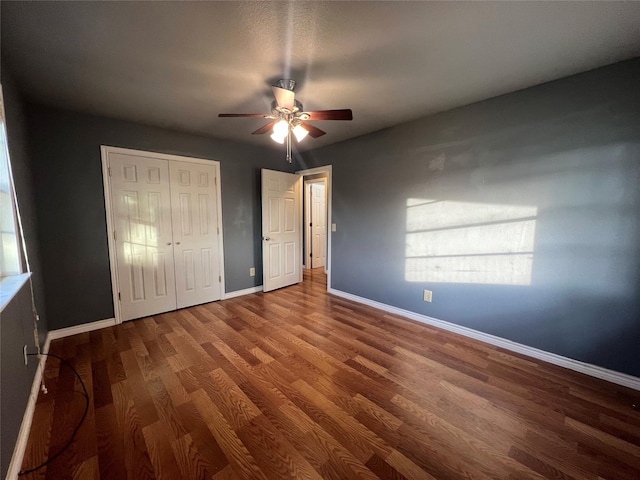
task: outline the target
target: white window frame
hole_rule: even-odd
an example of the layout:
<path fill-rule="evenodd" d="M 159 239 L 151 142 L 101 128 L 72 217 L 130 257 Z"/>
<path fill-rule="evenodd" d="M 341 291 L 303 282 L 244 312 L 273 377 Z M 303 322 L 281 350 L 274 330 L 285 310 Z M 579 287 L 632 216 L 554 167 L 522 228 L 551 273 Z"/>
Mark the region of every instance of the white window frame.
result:
<path fill-rule="evenodd" d="M 1 236 L 0 239 L 0 278 L 23 274 L 23 268 L 20 247 L 20 226 L 18 220 L 18 211 L 16 203 L 14 182 L 13 177 L 8 146 L 8 135 L 7 130 L 2 87 L 0 84 L 0 168 L 5 170 L 8 179 L 7 190 L 5 191 L 0 183 L 0 193 L 6 193 L 11 203 L 11 219 L 8 223 L 13 225 L 13 230 L 0 231 Z M 13 235 L 14 244 L 10 247 L 15 251 L 11 252 L 13 259 L 9 261 L 4 242 L 2 238 L 6 234 Z M 6 262 L 10 262 L 9 266 Z"/>

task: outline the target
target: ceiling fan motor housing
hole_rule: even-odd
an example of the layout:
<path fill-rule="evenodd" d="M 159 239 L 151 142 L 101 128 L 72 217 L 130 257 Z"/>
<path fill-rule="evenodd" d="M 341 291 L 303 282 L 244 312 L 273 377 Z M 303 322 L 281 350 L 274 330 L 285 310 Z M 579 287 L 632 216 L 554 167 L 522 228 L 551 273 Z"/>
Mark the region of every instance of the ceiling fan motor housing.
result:
<path fill-rule="evenodd" d="M 274 99 L 271 103 L 272 114 L 277 115 L 281 113 L 289 113 L 287 112 L 283 112 L 283 110 L 288 110 L 281 107 L 278 107 L 276 99 L 275 101 Z M 294 107 L 292 111 L 290 113 L 304 112 L 303 111 L 303 106 L 301 102 L 297 100 L 294 100 Z"/>
<path fill-rule="evenodd" d="M 296 81 L 292 79 L 281 79 L 277 81 L 275 86 L 281 88 L 292 91 L 294 91 L 296 83 Z"/>

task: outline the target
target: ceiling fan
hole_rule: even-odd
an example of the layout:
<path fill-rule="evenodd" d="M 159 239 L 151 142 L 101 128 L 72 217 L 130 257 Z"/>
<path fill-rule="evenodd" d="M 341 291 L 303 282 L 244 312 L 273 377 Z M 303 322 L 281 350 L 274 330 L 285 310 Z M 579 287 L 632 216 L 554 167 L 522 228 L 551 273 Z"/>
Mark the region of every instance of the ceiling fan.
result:
<path fill-rule="evenodd" d="M 218 117 L 251 117 L 272 119 L 273 120 L 251 133 L 257 135 L 264 134 L 272 130 L 271 138 L 278 143 L 282 144 L 286 142 L 286 158 L 288 162 L 292 163 L 291 150 L 291 141 L 292 133 L 300 143 L 308 134 L 314 139 L 327 133 L 307 121 L 333 120 L 353 120 L 352 109 L 325 110 L 305 112 L 301 103 L 295 99 L 294 89 L 297 81 L 290 79 L 280 79 L 272 88 L 275 99 L 272 103 L 272 110 L 270 114 L 250 114 L 220 113 Z"/>

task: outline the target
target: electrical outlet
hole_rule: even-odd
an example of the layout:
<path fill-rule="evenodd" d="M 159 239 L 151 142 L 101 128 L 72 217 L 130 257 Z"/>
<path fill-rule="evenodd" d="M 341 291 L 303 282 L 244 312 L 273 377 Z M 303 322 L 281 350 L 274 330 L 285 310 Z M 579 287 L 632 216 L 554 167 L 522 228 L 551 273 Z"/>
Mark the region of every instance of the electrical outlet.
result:
<path fill-rule="evenodd" d="M 337 231 L 337 227 L 335 223 L 332 223 L 331 226 L 331 230 L 332 232 L 336 232 Z"/>
<path fill-rule="evenodd" d="M 27 347 L 26 343 L 23 348 L 24 361 L 25 365 L 28 365 Z"/>
<path fill-rule="evenodd" d="M 432 291 L 428 290 L 425 289 L 423 295 L 423 300 L 426 302 L 432 302 Z"/>
<path fill-rule="evenodd" d="M 256 273 L 255 271 L 255 267 L 254 269 L 253 267 L 249 269 L 249 275 L 252 277 L 254 277 Z"/>

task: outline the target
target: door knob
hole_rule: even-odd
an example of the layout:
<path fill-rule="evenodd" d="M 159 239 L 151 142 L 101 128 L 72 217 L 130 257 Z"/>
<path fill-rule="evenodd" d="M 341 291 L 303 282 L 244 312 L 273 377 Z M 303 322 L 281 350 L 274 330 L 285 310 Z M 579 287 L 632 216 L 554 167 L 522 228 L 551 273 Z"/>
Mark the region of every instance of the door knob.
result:
<path fill-rule="evenodd" d="M 266 241 L 270 241 L 270 237 L 264 237 L 262 238 Z"/>
<path fill-rule="evenodd" d="M 180 245 L 180 242 L 176 242 L 176 245 Z"/>
<path fill-rule="evenodd" d="M 167 246 L 170 246 L 171 244 L 171 242 L 167 242 Z"/>

